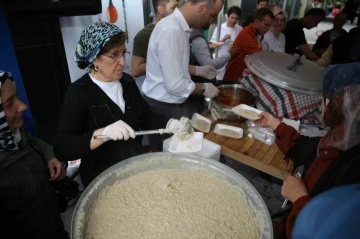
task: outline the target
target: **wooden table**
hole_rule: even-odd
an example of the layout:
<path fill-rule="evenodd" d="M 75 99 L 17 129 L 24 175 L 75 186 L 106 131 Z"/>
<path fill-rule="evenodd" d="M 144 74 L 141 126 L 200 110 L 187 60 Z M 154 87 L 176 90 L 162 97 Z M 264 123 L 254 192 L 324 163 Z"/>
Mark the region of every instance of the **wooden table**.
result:
<path fill-rule="evenodd" d="M 246 134 L 247 127 L 246 122 L 220 120 L 214 121 L 209 111 L 202 114 L 213 122 L 209 133 L 205 134 L 205 138 L 217 144 L 221 145 L 221 154 L 231 158 L 263 172 L 283 180 L 286 176 L 290 175 L 293 167 L 293 163 L 291 160 L 288 165 L 283 159 L 284 155 L 275 144 L 271 146 L 261 142 L 253 138 L 249 138 Z M 218 135 L 212 131 L 217 123 L 225 124 L 233 126 L 240 127 L 244 130 L 244 137 L 240 139 L 234 139 Z"/>

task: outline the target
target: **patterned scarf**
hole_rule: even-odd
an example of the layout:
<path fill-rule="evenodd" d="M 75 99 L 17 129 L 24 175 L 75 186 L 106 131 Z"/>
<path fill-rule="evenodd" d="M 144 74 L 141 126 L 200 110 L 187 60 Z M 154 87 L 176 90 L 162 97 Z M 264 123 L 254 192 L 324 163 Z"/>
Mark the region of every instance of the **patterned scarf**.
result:
<path fill-rule="evenodd" d="M 111 37 L 122 32 L 124 32 L 115 25 L 108 22 L 97 22 L 92 24 L 85 28 L 81 34 L 76 48 L 75 55 L 74 59 L 77 64 L 85 64 L 90 66 L 101 50 Z"/>
<path fill-rule="evenodd" d="M 332 65 L 328 67 L 324 77 L 323 90 L 326 98 L 329 99 L 337 92 L 346 87 L 360 85 L 360 62 L 355 63 L 341 64 L 336 65 Z"/>
<path fill-rule="evenodd" d="M 9 150 L 16 150 L 20 149 L 15 139 L 15 133 L 10 130 L 5 114 L 1 100 L 1 96 L 0 98 L 0 151 Z M 10 73 L 2 71 L 0 71 L 0 97 L 1 95 L 1 88 L 3 84 L 4 84 L 6 80 L 10 80 L 13 81 L 13 80 Z"/>

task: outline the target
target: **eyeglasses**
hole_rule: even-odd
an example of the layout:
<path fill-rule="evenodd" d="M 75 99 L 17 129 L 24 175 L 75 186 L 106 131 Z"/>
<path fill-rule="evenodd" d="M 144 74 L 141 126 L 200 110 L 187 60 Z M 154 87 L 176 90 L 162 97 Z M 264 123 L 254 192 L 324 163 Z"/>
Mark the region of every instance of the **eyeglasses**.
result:
<path fill-rule="evenodd" d="M 128 55 L 131 53 L 127 51 L 125 51 L 121 53 L 117 52 L 114 53 L 109 55 L 107 54 L 102 54 L 110 58 L 115 61 L 119 61 L 122 58 L 126 59 L 126 55 Z"/>

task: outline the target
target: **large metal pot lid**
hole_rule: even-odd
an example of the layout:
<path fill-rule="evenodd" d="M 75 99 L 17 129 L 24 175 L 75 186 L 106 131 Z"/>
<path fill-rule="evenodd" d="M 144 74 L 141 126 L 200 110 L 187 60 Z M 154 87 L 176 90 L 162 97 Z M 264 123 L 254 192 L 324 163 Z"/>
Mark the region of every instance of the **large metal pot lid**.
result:
<path fill-rule="evenodd" d="M 319 66 L 315 63 L 308 60 L 284 53 L 272 52 L 259 52 L 245 57 L 245 62 L 250 71 L 263 80 L 278 87 L 295 92 L 311 95 L 322 95 L 324 72 L 325 74 L 325 68 Z"/>

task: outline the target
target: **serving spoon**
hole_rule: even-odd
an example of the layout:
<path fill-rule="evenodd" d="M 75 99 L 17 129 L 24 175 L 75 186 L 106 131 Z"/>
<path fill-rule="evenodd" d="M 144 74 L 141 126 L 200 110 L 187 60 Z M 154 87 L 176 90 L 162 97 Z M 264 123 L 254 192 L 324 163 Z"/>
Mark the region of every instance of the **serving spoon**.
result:
<path fill-rule="evenodd" d="M 165 129 L 148 130 L 142 131 L 135 131 L 135 136 L 145 135 L 160 134 L 176 134 L 180 138 L 188 139 L 189 138 L 193 135 L 194 131 L 188 118 L 183 117 L 179 120 L 181 121 L 171 118 L 168 122 Z M 103 135 L 96 135 L 92 138 L 97 139 L 106 139 L 110 140 L 109 136 Z"/>

